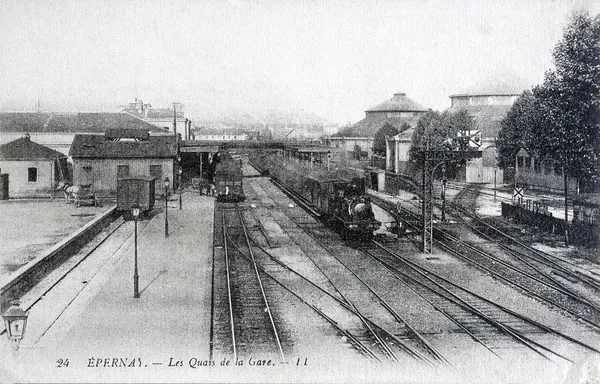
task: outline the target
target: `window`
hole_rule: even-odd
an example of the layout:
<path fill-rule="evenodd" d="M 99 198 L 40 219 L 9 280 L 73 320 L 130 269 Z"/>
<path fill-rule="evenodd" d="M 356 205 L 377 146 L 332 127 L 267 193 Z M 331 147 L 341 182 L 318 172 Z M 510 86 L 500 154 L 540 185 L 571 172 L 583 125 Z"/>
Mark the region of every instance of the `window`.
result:
<path fill-rule="evenodd" d="M 29 167 L 31 168 L 28 168 L 28 182 L 37 182 L 37 168 L 33 167 Z"/>
<path fill-rule="evenodd" d="M 525 168 L 531 168 L 531 159 L 530 157 L 526 157 L 525 160 Z"/>
<path fill-rule="evenodd" d="M 535 159 L 534 164 L 534 170 L 536 173 L 540 173 L 541 171 L 541 161 L 539 159 Z"/>
<path fill-rule="evenodd" d="M 117 179 L 120 179 L 129 176 L 129 166 L 127 165 L 117 165 Z"/>

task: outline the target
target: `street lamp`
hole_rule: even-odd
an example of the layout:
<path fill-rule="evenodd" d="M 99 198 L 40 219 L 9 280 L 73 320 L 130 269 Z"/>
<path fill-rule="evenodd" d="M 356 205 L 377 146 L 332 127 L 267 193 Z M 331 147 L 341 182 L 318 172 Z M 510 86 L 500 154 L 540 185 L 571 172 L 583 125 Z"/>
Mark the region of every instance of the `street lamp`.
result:
<path fill-rule="evenodd" d="M 169 237 L 168 230 L 168 193 L 170 182 L 169 178 L 165 177 L 164 181 L 165 193 L 165 237 Z"/>
<path fill-rule="evenodd" d="M 27 322 L 28 312 L 23 311 L 20 307 L 20 300 L 13 300 L 10 307 L 2 314 L 5 322 L 5 326 L 8 338 L 14 343 L 14 348 L 18 350 L 19 343 L 23 337 L 25 332 Z"/>
<path fill-rule="evenodd" d="M 183 172 L 181 168 L 178 170 L 179 182 L 179 208 L 181 211 L 182 207 L 182 172 Z"/>
<path fill-rule="evenodd" d="M 140 212 L 140 208 L 136 205 L 132 207 L 132 215 L 134 219 L 135 226 L 134 237 L 134 273 L 133 277 L 134 291 L 134 298 L 140 298 L 139 289 L 139 285 L 138 264 L 137 259 L 138 254 L 137 250 L 138 250 L 137 244 L 138 234 L 137 227 L 137 223 Z"/>

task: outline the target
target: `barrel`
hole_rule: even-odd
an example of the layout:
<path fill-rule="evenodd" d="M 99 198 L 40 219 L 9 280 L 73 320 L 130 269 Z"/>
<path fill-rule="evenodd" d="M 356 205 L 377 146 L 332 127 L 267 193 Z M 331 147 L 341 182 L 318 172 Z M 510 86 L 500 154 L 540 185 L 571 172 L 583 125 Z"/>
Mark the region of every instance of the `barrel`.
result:
<path fill-rule="evenodd" d="M 5 173 L 1 174 L 0 175 L 0 200 L 8 200 L 9 198 L 9 174 Z"/>

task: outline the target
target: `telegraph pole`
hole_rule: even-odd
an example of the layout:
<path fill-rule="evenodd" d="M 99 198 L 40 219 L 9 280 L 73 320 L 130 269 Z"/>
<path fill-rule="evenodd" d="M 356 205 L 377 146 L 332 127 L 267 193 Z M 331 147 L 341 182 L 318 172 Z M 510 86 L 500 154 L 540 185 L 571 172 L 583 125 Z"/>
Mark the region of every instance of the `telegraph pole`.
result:
<path fill-rule="evenodd" d="M 177 131 L 176 108 L 176 103 L 173 103 L 173 122 L 174 132 L 174 136 L 177 136 Z"/>

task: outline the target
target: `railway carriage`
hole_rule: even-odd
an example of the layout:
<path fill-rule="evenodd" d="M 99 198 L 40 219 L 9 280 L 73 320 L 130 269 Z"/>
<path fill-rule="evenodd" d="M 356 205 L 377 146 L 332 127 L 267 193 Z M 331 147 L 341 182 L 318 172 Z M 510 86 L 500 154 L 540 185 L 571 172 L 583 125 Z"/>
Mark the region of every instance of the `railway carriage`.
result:
<path fill-rule="evenodd" d="M 337 171 L 328 172 L 311 170 L 302 167 L 284 166 L 274 158 L 259 161 L 269 170 L 271 175 L 285 186 L 301 197 L 304 202 L 317 212 L 322 215 L 324 219 L 338 231 L 343 238 L 359 239 L 363 240 L 372 238 L 374 231 L 381 227 L 381 223 L 375 219 L 370 200 L 366 193 L 366 181 L 364 176 L 356 176 L 353 172 Z"/>
<path fill-rule="evenodd" d="M 216 191 L 216 196 L 218 201 L 235 202 L 243 201 L 245 197 L 243 190 L 243 181 L 242 164 L 241 159 L 234 159 L 228 151 L 219 151 L 213 158 L 212 167 L 213 165 L 213 181 Z"/>
<path fill-rule="evenodd" d="M 155 202 L 155 178 L 148 176 L 135 176 L 118 179 L 117 183 L 117 210 L 122 212 L 127 219 L 131 214 L 133 207 L 138 207 L 142 215 L 145 215 L 153 209 Z"/>

